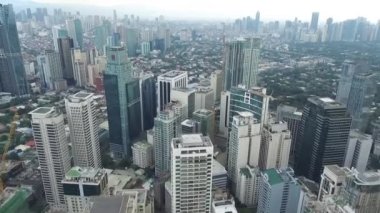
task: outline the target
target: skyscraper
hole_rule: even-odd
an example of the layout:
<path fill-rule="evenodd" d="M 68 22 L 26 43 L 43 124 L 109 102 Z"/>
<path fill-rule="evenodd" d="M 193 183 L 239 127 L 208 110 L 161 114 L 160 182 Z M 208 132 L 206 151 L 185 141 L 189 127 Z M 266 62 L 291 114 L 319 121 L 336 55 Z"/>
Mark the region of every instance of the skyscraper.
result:
<path fill-rule="evenodd" d="M 157 111 L 160 111 L 164 109 L 166 104 L 170 102 L 171 100 L 171 90 L 174 88 L 182 88 L 187 87 L 188 81 L 188 73 L 185 71 L 180 71 L 174 70 L 165 73 L 157 77 L 158 85 L 158 91 L 157 95 L 158 97 L 157 104 L 158 102 L 158 107 Z"/>
<path fill-rule="evenodd" d="M 312 15 L 310 26 L 310 30 L 314 32 L 316 32 L 318 30 L 318 26 L 319 12 L 313 12 Z"/>
<path fill-rule="evenodd" d="M 52 33 L 53 39 L 54 49 L 57 53 L 59 51 L 58 42 L 58 38 L 64 38 L 68 36 L 68 33 L 66 29 L 62 29 L 59 25 L 56 25 L 52 27 Z"/>
<path fill-rule="evenodd" d="M 188 135 L 183 135 L 178 138 L 174 138 L 171 143 L 171 172 L 172 196 L 171 198 L 172 212 L 191 212 L 195 213 L 199 212 L 206 213 L 211 213 L 211 204 L 212 178 L 213 146 L 211 140 L 206 136 L 202 136 L 199 134 L 190 134 Z"/>
<path fill-rule="evenodd" d="M 255 23 L 255 28 L 254 30 L 257 34 L 260 30 L 260 11 L 258 11 L 256 12 Z"/>
<path fill-rule="evenodd" d="M 17 29 L 16 24 L 15 16 L 12 5 L 6 5 L 0 4 L 0 48 L 1 52 L 0 57 L 0 92 L 7 92 L 11 93 L 15 95 L 23 95 L 28 94 L 28 85 L 26 79 L 25 69 L 23 63 Z"/>
<path fill-rule="evenodd" d="M 154 118 L 156 117 L 157 113 L 157 103 L 156 86 L 156 82 L 152 73 L 142 73 L 139 78 L 140 94 L 141 110 L 142 114 L 141 118 L 142 128 L 144 130 L 148 130 L 153 128 L 154 124 Z"/>
<path fill-rule="evenodd" d="M 287 122 L 280 122 L 276 123 L 272 123 L 264 126 L 262 130 L 261 142 L 260 161 L 260 168 L 264 170 L 274 168 L 280 169 L 284 169 L 288 167 L 289 157 L 292 140 L 291 139 L 291 134 L 287 126 Z"/>
<path fill-rule="evenodd" d="M 366 170 L 369 157 L 373 142 L 373 140 L 371 136 L 367 134 L 365 134 L 357 130 L 351 130 L 350 133 L 347 149 L 345 157 L 345 161 L 344 166 L 349 168 L 353 168 L 353 167 L 360 172 L 364 172 Z"/>
<path fill-rule="evenodd" d="M 66 28 L 70 37 L 73 38 L 74 46 L 81 49 L 83 48 L 83 30 L 81 21 L 77 18 L 72 18 L 67 20 L 66 21 Z"/>
<path fill-rule="evenodd" d="M 73 151 L 74 163 L 76 166 L 85 167 L 101 168 L 101 161 L 100 150 L 99 137 L 98 133 L 99 131 L 97 113 L 94 102 L 92 93 L 80 92 L 69 96 L 65 99 L 66 112 L 70 130 L 70 138 L 72 146 Z"/>
<path fill-rule="evenodd" d="M 295 170 L 297 175 L 301 175 L 314 181 L 319 182 L 320 176 L 325 165 L 329 165 L 336 164 L 342 166 L 344 162 L 345 155 L 351 122 L 351 118 L 345 107 L 339 103 L 329 98 L 310 97 L 304 108 L 296 146 L 295 165 Z"/>
<path fill-rule="evenodd" d="M 81 50 L 77 48 L 75 49 L 71 49 L 72 64 L 73 70 L 73 76 L 77 87 L 84 87 L 86 86 L 88 81 L 87 76 L 88 76 L 87 71 L 87 66 L 89 63 L 89 59 L 88 55 L 85 51 L 81 51 Z"/>
<path fill-rule="evenodd" d="M 134 28 L 127 28 L 126 31 L 126 43 L 128 51 L 128 57 L 135 57 L 136 55 L 136 51 L 138 47 L 138 35 L 139 37 L 138 29 Z"/>
<path fill-rule="evenodd" d="M 236 185 L 239 174 L 240 168 L 245 168 L 247 164 L 252 167 L 258 167 L 259 163 L 259 157 L 261 141 L 260 130 L 260 125 L 250 112 L 239 112 L 238 115 L 234 116 L 231 128 L 228 145 L 228 167 L 227 169 L 229 178 L 230 178 L 234 185 Z"/>
<path fill-rule="evenodd" d="M 224 135 L 224 137 L 227 137 L 228 133 L 229 121 L 230 103 L 230 92 L 228 91 L 223 91 L 221 94 L 220 108 L 220 112 L 219 127 L 218 129 L 219 133 Z"/>
<path fill-rule="evenodd" d="M 39 66 L 40 74 L 42 82 L 44 87 L 51 90 L 57 88 L 54 88 L 54 84 L 55 82 L 63 79 L 63 75 L 62 71 L 61 60 L 59 53 L 52 50 L 45 50 L 44 54 L 42 55 L 37 56 L 37 62 Z"/>
<path fill-rule="evenodd" d="M 346 105 L 348 100 L 348 97 L 350 92 L 353 75 L 355 74 L 356 69 L 356 65 L 353 61 L 345 60 L 342 65 L 342 70 L 340 78 L 336 96 L 336 101 L 340 102 L 341 104 Z"/>
<path fill-rule="evenodd" d="M 212 142 L 215 142 L 215 114 L 213 111 L 205 109 L 202 109 L 194 111 L 193 116 L 193 120 L 199 122 L 200 128 L 200 132 L 205 136 L 209 136 Z"/>
<path fill-rule="evenodd" d="M 141 129 L 141 117 L 139 117 L 130 122 L 132 118 L 129 115 L 137 116 L 141 116 L 140 112 L 132 112 L 130 107 L 140 110 L 139 91 L 139 84 L 132 77 L 132 66 L 127 57 L 127 52 L 124 46 L 111 46 L 106 48 L 107 58 L 107 68 L 104 75 L 104 83 L 108 117 L 110 136 L 110 148 L 115 158 L 119 158 L 128 157 L 131 153 L 131 134 L 139 134 L 139 131 L 135 132 L 131 131 L 131 128 L 136 128 Z M 138 107 L 134 106 L 138 103 Z"/>
<path fill-rule="evenodd" d="M 223 74 L 224 74 L 221 70 L 217 70 L 213 72 L 212 71 L 210 78 L 211 88 L 213 89 L 214 95 L 214 101 L 218 103 L 219 103 L 221 95 L 221 93 L 223 89 Z"/>
<path fill-rule="evenodd" d="M 46 200 L 49 205 L 60 208 L 65 208 L 64 191 L 61 182 L 70 168 L 70 160 L 68 146 L 65 132 L 64 119 L 62 114 L 52 107 L 41 107 L 30 112 L 32 119 L 32 125 L 39 163 L 41 171 L 41 175 L 45 193 Z"/>
<path fill-rule="evenodd" d="M 62 70 L 63 74 L 63 78 L 67 80 L 67 82 L 69 85 L 73 85 L 74 81 L 73 66 L 72 64 L 71 49 L 75 47 L 74 46 L 73 39 L 69 37 L 64 37 L 66 38 L 58 38 L 58 45 L 59 53 L 61 58 Z"/>
<path fill-rule="evenodd" d="M 171 91 L 171 100 L 174 101 L 178 101 L 182 103 L 185 107 L 185 113 L 187 116 L 187 118 L 191 118 L 193 113 L 195 110 L 195 89 L 190 88 L 186 87 L 185 88 L 179 87 L 177 88 L 173 88 Z"/>
<path fill-rule="evenodd" d="M 210 88 L 198 88 L 195 93 L 195 110 L 203 109 L 212 110 L 214 109 L 215 102 L 214 101 L 214 91 Z"/>
<path fill-rule="evenodd" d="M 259 192 L 261 185 L 262 179 L 260 169 L 257 167 L 251 167 L 247 165 L 246 167 L 240 169 L 239 175 L 237 181 L 236 197 L 241 203 L 250 207 L 257 206 L 259 196 Z"/>
<path fill-rule="evenodd" d="M 245 41 L 243 53 L 244 54 L 243 67 L 243 79 L 242 84 L 246 86 L 246 88 L 250 88 L 257 85 L 258 66 L 261 42 L 262 41 L 258 38 L 249 38 Z"/>

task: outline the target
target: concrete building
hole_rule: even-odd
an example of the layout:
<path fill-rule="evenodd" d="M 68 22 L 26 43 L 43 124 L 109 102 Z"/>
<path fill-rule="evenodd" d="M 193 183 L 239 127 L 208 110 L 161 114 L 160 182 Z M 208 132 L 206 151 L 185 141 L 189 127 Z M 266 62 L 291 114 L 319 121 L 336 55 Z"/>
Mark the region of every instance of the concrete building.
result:
<path fill-rule="evenodd" d="M 53 84 L 57 81 L 63 79 L 63 76 L 61 64 L 60 57 L 59 53 L 52 50 L 45 50 L 44 54 L 42 55 L 37 56 L 37 61 L 40 72 L 40 76 L 42 81 L 43 87 L 44 87 L 49 90 L 51 90 L 56 89 Z"/>
<path fill-rule="evenodd" d="M 75 94 L 68 96 L 65 100 L 65 104 L 68 122 L 70 130 L 70 138 L 72 146 L 74 161 L 74 165 L 82 167 L 88 167 L 101 168 L 100 145 L 98 131 L 99 133 L 98 118 L 97 111 L 96 111 L 94 99 L 94 94 L 85 92 L 79 92 Z"/>
<path fill-rule="evenodd" d="M 260 123 L 258 123 L 256 119 L 253 118 L 253 114 L 248 112 L 240 112 L 238 115 L 234 116 L 232 125 L 228 144 L 229 144 L 228 151 L 229 149 L 228 162 L 228 175 L 231 181 L 236 185 L 239 174 L 241 168 L 245 168 L 247 164 L 253 167 L 257 167 L 259 164 L 260 142 L 261 138 L 260 131 Z"/>
<path fill-rule="evenodd" d="M 244 56 L 243 65 L 243 79 L 242 84 L 246 86 L 246 88 L 251 88 L 258 85 L 257 84 L 258 68 L 260 52 L 261 40 L 260 38 L 250 38 L 246 39 L 243 52 Z"/>
<path fill-rule="evenodd" d="M 200 109 L 195 111 L 194 110 L 193 117 L 192 115 L 193 119 L 194 120 L 200 124 L 200 132 L 205 136 L 209 136 L 212 142 L 213 141 L 214 143 L 215 137 L 215 114 L 213 111 L 205 109 Z"/>
<path fill-rule="evenodd" d="M 67 207 L 67 211 L 71 213 L 80 213 L 89 212 L 90 206 L 91 206 L 90 201 L 91 197 L 97 196 L 101 196 L 104 192 L 108 183 L 108 176 L 105 170 L 101 169 L 97 169 L 90 167 L 72 167 L 66 174 L 62 182 L 64 192 L 64 196 Z"/>
<path fill-rule="evenodd" d="M 212 72 L 210 76 L 210 81 L 211 85 L 210 85 L 214 93 L 214 102 L 218 103 L 220 102 L 221 94 L 222 90 L 223 92 L 223 74 L 224 74 L 222 70 L 217 70 L 213 72 Z"/>
<path fill-rule="evenodd" d="M 211 213 L 238 213 L 238 212 L 235 206 L 235 203 L 232 197 L 231 199 L 221 200 L 213 200 L 212 205 L 212 209 Z"/>
<path fill-rule="evenodd" d="M 261 143 L 260 160 L 259 164 L 261 169 L 264 170 L 272 168 L 283 169 L 288 167 L 289 157 L 292 140 L 290 131 L 288 129 L 286 122 L 277 122 L 279 123 L 274 123 L 266 125 L 265 124 L 261 134 Z"/>
<path fill-rule="evenodd" d="M 46 201 L 50 206 L 65 209 L 65 204 L 63 187 L 61 181 L 70 168 L 70 160 L 68 146 L 65 132 L 64 119 L 62 114 L 52 107 L 41 107 L 30 112 L 32 119 L 32 125 L 34 138 L 36 145 L 37 152 L 45 194 Z"/>
<path fill-rule="evenodd" d="M 190 134 L 188 135 L 183 135 L 179 138 L 173 138 L 171 145 L 171 163 L 172 201 L 171 199 L 172 212 L 179 212 L 196 213 L 200 212 L 209 213 L 211 212 L 211 205 L 212 199 L 211 195 L 212 187 L 212 173 L 213 151 L 213 146 L 209 137 L 198 134 Z M 202 171 L 200 173 L 194 171 Z"/>
<path fill-rule="evenodd" d="M 189 134 L 200 133 L 200 122 L 193 120 L 187 119 L 181 123 L 181 126 L 182 134 Z"/>
<path fill-rule="evenodd" d="M 79 48 L 82 49 L 83 47 L 83 32 L 81 20 L 77 18 L 71 18 L 66 20 L 66 28 L 69 36 L 73 39 L 75 48 Z"/>
<path fill-rule="evenodd" d="M 310 97 L 304 108 L 297 141 L 295 160 L 295 170 L 297 175 L 304 176 L 309 179 L 319 182 L 320 176 L 323 170 L 323 166 L 335 164 L 342 166 L 344 163 L 347 144 L 350 130 L 351 118 L 345 107 L 341 104 L 329 98 Z"/>
<path fill-rule="evenodd" d="M 371 136 L 367 134 L 362 133 L 356 130 L 351 130 L 350 133 L 348 144 L 345 157 L 345 161 L 344 166 L 350 168 L 354 167 L 355 168 L 360 172 L 364 172 L 366 169 L 369 157 L 373 142 L 373 140 Z"/>
<path fill-rule="evenodd" d="M 378 156 L 380 156 L 380 118 L 377 119 L 371 123 L 372 127 L 372 137 L 374 145 L 373 153 Z"/>
<path fill-rule="evenodd" d="M 133 163 L 141 168 L 145 168 L 153 166 L 154 159 L 153 152 L 153 147 L 151 144 L 143 142 L 138 142 L 133 144 L 132 149 L 133 159 Z"/>
<path fill-rule="evenodd" d="M 195 93 L 195 110 L 203 109 L 212 110 L 214 109 L 215 102 L 214 101 L 214 91 L 210 88 L 198 88 L 196 92 Z"/>
<path fill-rule="evenodd" d="M 87 86 L 88 79 L 87 76 L 87 67 L 89 63 L 89 58 L 86 52 L 79 49 L 71 49 L 72 64 L 73 70 L 73 76 L 76 83 L 76 86 L 80 87 L 84 87 Z"/>
<path fill-rule="evenodd" d="M 174 101 L 180 101 L 185 107 L 186 105 L 185 111 L 186 116 L 187 114 L 187 118 L 191 118 L 195 109 L 195 92 L 196 90 L 191 88 L 185 87 L 187 88 L 173 88 L 171 91 L 171 100 Z"/>
<path fill-rule="evenodd" d="M 188 81 L 188 73 L 185 71 L 180 71 L 174 70 L 165 73 L 157 77 L 158 87 L 157 98 L 158 96 L 157 104 L 158 102 L 158 107 L 157 112 L 164 110 L 166 104 L 170 102 L 171 100 L 171 92 L 173 88 L 183 88 L 187 87 Z"/>
<path fill-rule="evenodd" d="M 338 86 L 336 97 L 336 101 L 340 102 L 341 104 L 346 105 L 347 103 L 351 87 L 352 81 L 352 79 L 356 71 L 356 65 L 353 61 L 345 60 L 342 65 L 342 70 Z"/>
<path fill-rule="evenodd" d="M 148 42 L 142 42 L 141 45 L 141 55 L 146 56 L 150 54 L 150 43 Z"/>
<path fill-rule="evenodd" d="M 318 193 L 319 185 L 316 183 L 303 177 L 298 177 L 298 182 L 301 187 L 299 199 L 297 212 L 299 213 L 314 212 L 321 212 L 320 209 L 321 209 L 318 200 Z"/>
<path fill-rule="evenodd" d="M 74 43 L 72 38 L 68 37 L 63 37 L 65 38 L 58 38 L 58 44 L 59 54 L 61 58 L 61 62 L 62 68 L 63 77 L 67 82 L 68 85 L 74 85 L 74 78 L 72 60 L 71 53 L 71 49 L 74 48 Z"/>
<path fill-rule="evenodd" d="M 326 165 L 321 176 L 321 180 L 320 185 L 318 196 L 318 200 L 321 201 L 326 197 L 330 196 L 339 195 L 342 189 L 342 185 L 350 171 L 349 169 L 344 167 L 340 167 L 337 165 Z"/>
<path fill-rule="evenodd" d="M 258 202 L 259 194 L 260 189 L 262 180 L 260 169 L 257 167 L 251 167 L 247 165 L 246 167 L 240 169 L 239 174 L 237 181 L 236 193 L 235 194 L 237 199 L 243 204 L 252 207 L 257 206 Z"/>
<path fill-rule="evenodd" d="M 227 172 L 224 166 L 217 161 L 218 160 L 213 159 L 212 176 L 212 183 L 213 189 L 217 189 L 226 190 L 227 188 L 227 176 L 228 178 Z"/>
<path fill-rule="evenodd" d="M 230 105 L 230 92 L 228 91 L 223 91 L 221 92 L 220 111 L 219 128 L 218 129 L 219 134 L 225 137 L 226 139 L 228 136 L 229 119 Z"/>
<path fill-rule="evenodd" d="M 260 190 L 258 204 L 257 212 L 260 213 L 275 212 L 292 213 L 297 212 L 297 208 L 299 200 L 300 192 L 301 188 L 296 179 L 293 177 L 294 173 L 290 168 L 281 170 L 271 169 L 267 170 L 262 173 L 262 177 L 263 181 Z"/>
<path fill-rule="evenodd" d="M 58 52 L 59 51 L 58 42 L 58 38 L 63 38 L 68 36 L 68 34 L 67 30 L 62 28 L 61 26 L 57 25 L 53 26 L 52 29 L 53 43 L 55 52 Z"/>

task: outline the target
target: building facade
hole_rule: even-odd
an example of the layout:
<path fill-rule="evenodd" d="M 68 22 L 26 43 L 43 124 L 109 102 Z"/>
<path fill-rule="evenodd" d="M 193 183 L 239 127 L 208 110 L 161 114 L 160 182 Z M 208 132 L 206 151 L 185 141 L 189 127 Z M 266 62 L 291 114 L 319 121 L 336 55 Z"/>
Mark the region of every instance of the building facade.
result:
<path fill-rule="evenodd" d="M 251 167 L 247 165 L 246 167 L 240 169 L 238 180 L 237 179 L 236 198 L 243 204 L 252 207 L 257 205 L 258 203 L 259 193 L 261 186 L 262 179 L 260 169 L 257 167 Z"/>
<path fill-rule="evenodd" d="M 205 136 L 209 136 L 212 142 L 213 141 L 214 143 L 215 137 L 215 114 L 213 111 L 205 109 L 200 109 L 195 111 L 194 110 L 193 117 L 192 115 L 194 121 L 199 122 L 200 128 L 200 132 Z"/>
<path fill-rule="evenodd" d="M 183 88 L 187 87 L 188 81 L 188 73 L 185 71 L 181 71 L 173 70 L 161 75 L 160 74 L 157 78 L 158 86 L 157 98 L 158 96 L 157 104 L 158 102 L 158 108 L 157 110 L 158 112 L 164 109 L 167 103 L 171 102 L 171 92 L 173 88 Z"/>
<path fill-rule="evenodd" d="M 357 130 L 351 130 L 350 133 L 347 149 L 345 157 L 345 161 L 344 166 L 349 168 L 353 168 L 353 167 L 360 172 L 364 172 L 366 170 L 369 157 L 373 142 L 373 140 L 371 136 L 367 134 L 365 134 Z"/>
<path fill-rule="evenodd" d="M 153 152 L 153 147 L 151 144 L 143 142 L 138 142 L 133 144 L 132 149 L 133 159 L 133 163 L 141 168 L 145 168 L 153 166 L 154 159 Z"/>
<path fill-rule="evenodd" d="M 56 89 L 54 86 L 55 82 L 56 82 L 63 79 L 63 75 L 61 63 L 61 59 L 59 53 L 52 50 L 45 50 L 44 54 L 37 57 L 37 62 L 39 66 L 41 78 L 43 85 L 46 89 L 51 90 Z"/>

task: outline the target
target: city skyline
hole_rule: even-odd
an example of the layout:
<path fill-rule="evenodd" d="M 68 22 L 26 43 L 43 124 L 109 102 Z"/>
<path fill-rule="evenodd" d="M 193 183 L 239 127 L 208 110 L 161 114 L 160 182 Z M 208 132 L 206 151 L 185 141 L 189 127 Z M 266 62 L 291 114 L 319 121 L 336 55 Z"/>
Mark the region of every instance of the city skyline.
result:
<path fill-rule="evenodd" d="M 248 16 L 254 17 L 257 11 L 261 11 L 261 20 L 268 21 L 279 20 L 283 21 L 288 20 L 292 20 L 296 17 L 300 20 L 310 22 L 312 12 L 320 12 L 319 24 L 325 23 L 326 19 L 331 17 L 336 21 L 342 21 L 348 19 L 353 19 L 359 17 L 365 17 L 371 22 L 376 23 L 380 18 L 377 11 L 375 2 L 367 0 L 361 1 L 359 5 L 357 1 L 345 1 L 343 6 L 341 2 L 333 2 L 325 0 L 319 1 L 304 1 L 298 0 L 282 1 L 274 0 L 255 2 L 247 2 L 243 0 L 239 0 L 227 2 L 221 2 L 214 0 L 203 1 L 199 0 L 191 1 L 187 0 L 179 2 L 170 0 L 165 0 L 160 2 L 148 0 L 126 2 L 121 0 L 102 1 L 98 0 L 84 1 L 80 2 L 73 0 L 25 0 L 13 1 L 7 0 L 3 3 L 11 3 L 15 5 L 16 12 L 29 6 L 33 8 L 36 7 L 47 7 L 51 10 L 56 7 L 59 7 L 75 11 L 80 11 L 87 15 L 99 12 L 104 15 L 111 16 L 114 9 L 120 14 L 134 14 L 145 18 L 149 18 L 163 15 L 170 20 L 175 19 L 188 20 L 227 20 L 231 21 L 237 18 Z M 336 13 L 337 9 L 344 6 L 344 10 L 340 10 Z M 211 11 L 208 8 L 218 8 Z M 89 4 L 92 6 L 90 10 L 88 8 Z"/>

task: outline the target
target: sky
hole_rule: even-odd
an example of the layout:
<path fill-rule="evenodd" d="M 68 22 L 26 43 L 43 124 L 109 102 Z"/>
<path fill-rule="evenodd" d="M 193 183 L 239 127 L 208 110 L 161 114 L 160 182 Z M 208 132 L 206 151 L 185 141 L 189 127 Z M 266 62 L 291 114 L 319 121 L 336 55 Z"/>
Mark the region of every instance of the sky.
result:
<path fill-rule="evenodd" d="M 328 17 L 332 17 L 336 21 L 340 21 L 361 16 L 365 17 L 372 22 L 376 22 L 380 19 L 379 4 L 376 0 L 280 0 L 4 0 L 13 3 L 18 2 L 20 3 L 27 2 L 32 5 L 38 3 L 51 7 L 55 6 L 70 7 L 84 8 L 86 11 L 79 10 L 84 14 L 91 14 L 91 8 L 95 11 L 101 10 L 107 13 L 106 15 L 111 15 L 114 8 L 120 15 L 125 13 L 138 15 L 141 17 L 146 17 L 156 16 L 161 14 L 170 19 L 202 19 L 225 20 L 231 20 L 245 16 L 255 17 L 256 11 L 260 11 L 262 20 L 292 20 L 296 17 L 304 21 L 310 21 L 312 12 L 316 11 L 320 13 L 320 23 L 324 23 Z"/>

